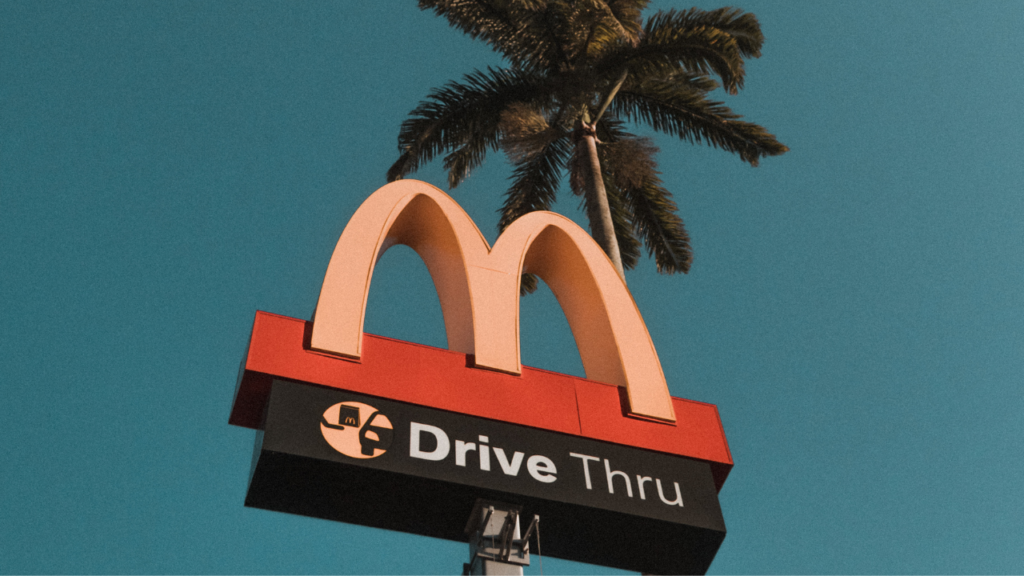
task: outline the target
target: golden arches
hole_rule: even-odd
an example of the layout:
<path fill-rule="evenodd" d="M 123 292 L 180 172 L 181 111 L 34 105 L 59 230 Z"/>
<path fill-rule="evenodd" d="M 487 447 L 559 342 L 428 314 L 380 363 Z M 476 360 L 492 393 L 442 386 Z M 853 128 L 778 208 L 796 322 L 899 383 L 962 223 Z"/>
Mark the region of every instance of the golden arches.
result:
<path fill-rule="evenodd" d="M 355 358 L 360 357 L 364 314 L 374 265 L 386 249 L 395 244 L 409 245 L 423 259 L 438 292 L 450 350 L 475 355 L 475 366 L 517 374 L 521 373 L 519 342 L 519 284 L 522 271 L 538 274 L 549 286 L 562 307 L 576 341 L 587 378 L 627 388 L 632 414 L 675 422 L 671 399 L 654 345 L 630 293 L 601 249 L 586 232 L 568 219 L 550 212 L 531 212 L 512 223 L 491 248 L 471 219 L 453 199 L 429 184 L 412 180 L 400 180 L 380 188 L 360 206 L 341 235 L 329 263 L 314 318 L 311 342 L 312 349 Z"/>

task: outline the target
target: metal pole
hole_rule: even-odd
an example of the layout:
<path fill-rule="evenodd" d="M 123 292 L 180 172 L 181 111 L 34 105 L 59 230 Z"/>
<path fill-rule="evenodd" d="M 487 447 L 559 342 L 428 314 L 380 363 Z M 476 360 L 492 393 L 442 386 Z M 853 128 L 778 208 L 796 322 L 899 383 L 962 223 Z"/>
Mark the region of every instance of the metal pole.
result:
<path fill-rule="evenodd" d="M 466 532 L 469 536 L 470 560 L 464 567 L 464 575 L 490 575 L 523 576 L 523 566 L 529 565 L 529 543 L 520 537 L 520 526 L 519 519 L 521 508 L 512 504 L 477 499 L 467 524 Z M 532 533 L 539 518 L 535 515 L 526 534 Z"/>

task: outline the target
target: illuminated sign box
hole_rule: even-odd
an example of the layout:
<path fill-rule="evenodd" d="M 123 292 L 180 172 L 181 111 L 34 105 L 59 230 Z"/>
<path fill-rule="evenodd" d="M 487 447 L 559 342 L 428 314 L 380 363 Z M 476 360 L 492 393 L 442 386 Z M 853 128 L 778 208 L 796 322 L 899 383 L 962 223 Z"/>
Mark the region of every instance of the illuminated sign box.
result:
<path fill-rule="evenodd" d="M 545 555 L 655 573 L 704 573 L 726 533 L 708 463 L 629 447 L 327 388 L 274 380 L 246 505 L 465 542 L 464 529 L 475 499 L 481 497 L 520 505 L 527 517 L 538 513 L 542 519 Z M 354 458 L 333 448 L 322 433 L 323 412 L 341 403 L 359 404 L 384 416 L 390 431 L 388 447 L 372 458 Z M 350 436 L 355 440 L 361 429 L 350 425 Z"/>
<path fill-rule="evenodd" d="M 507 502 L 543 518 L 545 555 L 652 573 L 703 573 L 726 535 L 716 495 L 733 465 L 716 406 L 670 397 L 652 342 L 628 291 L 596 244 L 573 223 L 549 213 L 533 213 L 512 224 L 491 249 L 459 206 L 447 196 L 422 182 L 402 181 L 381 188 L 356 212 L 336 246 L 312 323 L 258 311 L 240 374 L 230 423 L 260 430 L 246 505 L 464 541 L 464 528 L 477 497 Z M 362 333 L 362 319 L 373 266 L 385 249 L 397 243 L 408 244 L 423 257 L 440 295 L 450 351 Z M 553 289 L 574 333 L 588 379 L 520 366 L 518 343 L 518 281 L 522 271 L 536 273 Z"/>

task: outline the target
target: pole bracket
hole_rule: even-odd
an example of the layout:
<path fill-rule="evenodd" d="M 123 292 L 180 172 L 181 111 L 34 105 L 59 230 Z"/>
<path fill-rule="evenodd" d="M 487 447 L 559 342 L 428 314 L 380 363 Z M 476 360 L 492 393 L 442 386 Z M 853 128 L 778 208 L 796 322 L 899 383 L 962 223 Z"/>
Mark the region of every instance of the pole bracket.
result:
<path fill-rule="evenodd" d="M 486 567 L 492 563 L 498 563 L 511 567 L 520 567 L 529 565 L 529 539 L 537 528 L 540 516 L 534 515 L 523 537 L 520 537 L 520 523 L 521 507 L 509 504 L 478 499 L 475 504 L 466 527 L 470 545 L 470 561 L 467 566 L 472 574 L 495 573 Z"/>

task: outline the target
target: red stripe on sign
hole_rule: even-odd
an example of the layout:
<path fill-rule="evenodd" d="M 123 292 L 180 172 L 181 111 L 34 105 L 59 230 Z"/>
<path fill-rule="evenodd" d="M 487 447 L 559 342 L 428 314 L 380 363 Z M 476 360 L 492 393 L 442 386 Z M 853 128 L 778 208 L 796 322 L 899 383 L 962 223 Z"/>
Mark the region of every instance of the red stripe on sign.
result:
<path fill-rule="evenodd" d="M 272 379 L 276 377 L 356 392 L 439 409 L 703 460 L 711 463 L 716 485 L 720 489 L 733 464 L 716 406 L 673 397 L 677 423 L 667 423 L 625 416 L 617 386 L 523 366 L 521 376 L 472 367 L 472 356 L 365 333 L 361 359 L 355 360 L 308 350 L 310 322 L 258 311 L 240 376 L 229 423 L 241 426 L 260 429 Z"/>

